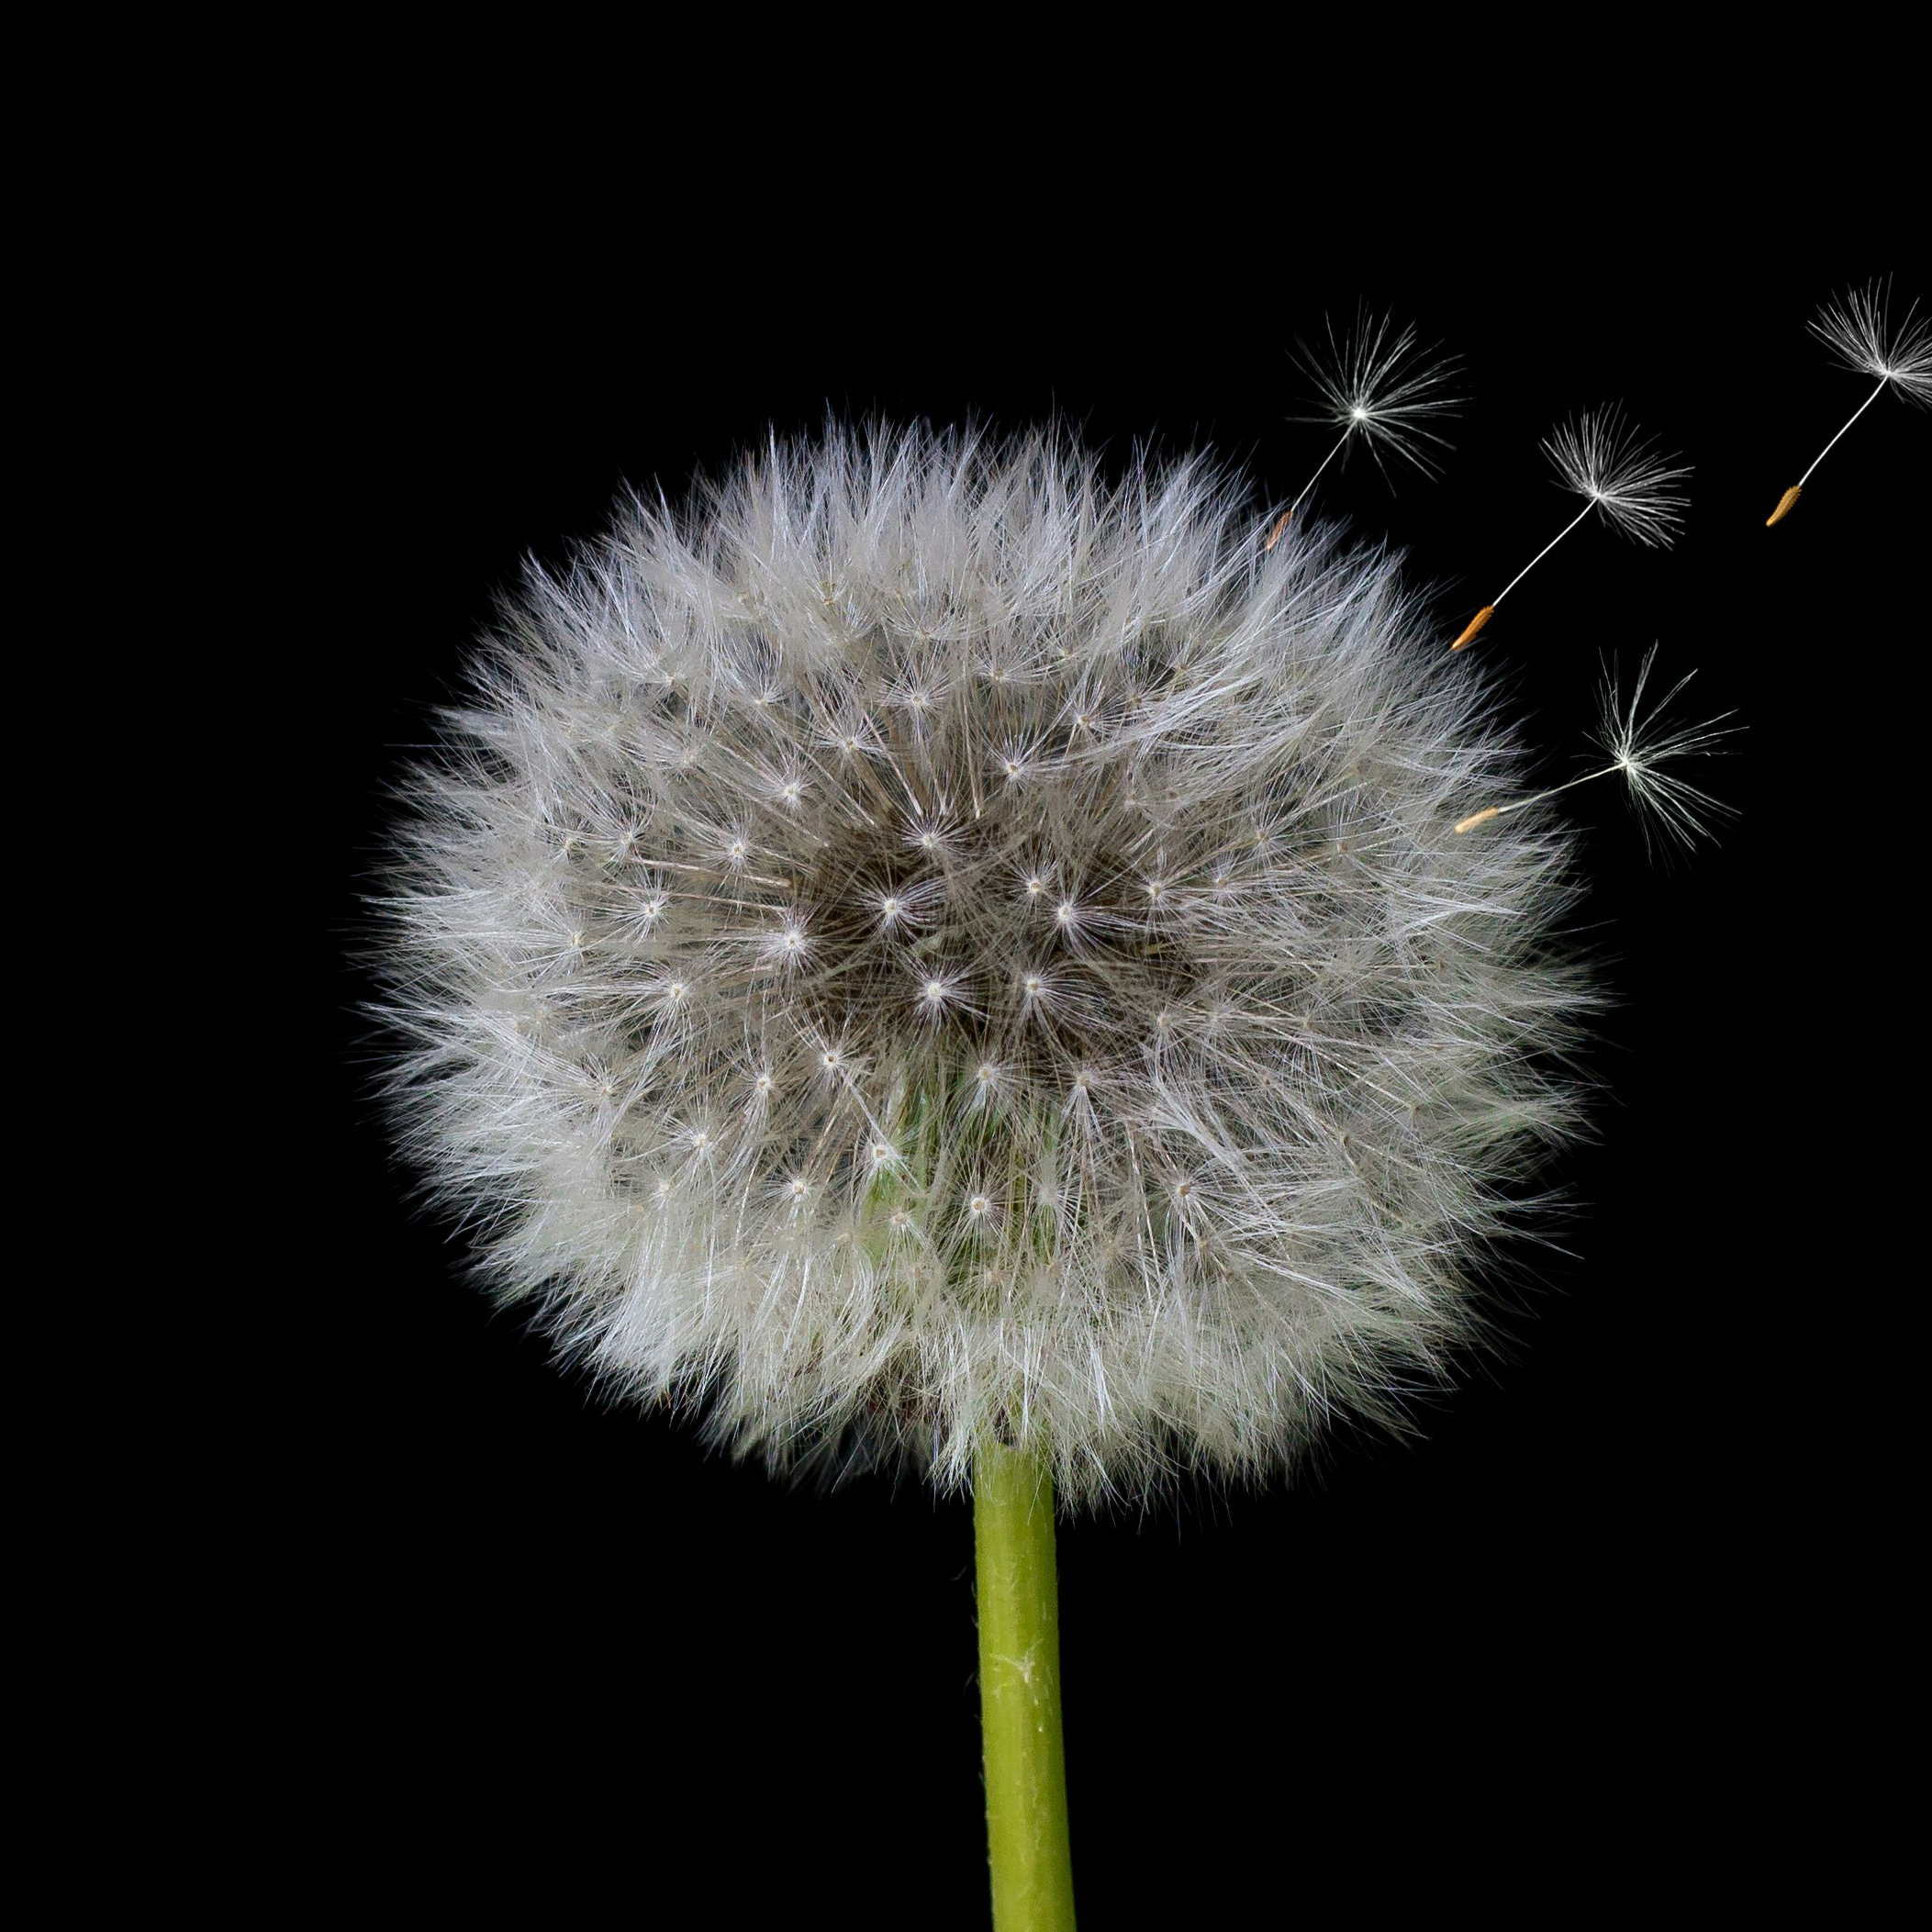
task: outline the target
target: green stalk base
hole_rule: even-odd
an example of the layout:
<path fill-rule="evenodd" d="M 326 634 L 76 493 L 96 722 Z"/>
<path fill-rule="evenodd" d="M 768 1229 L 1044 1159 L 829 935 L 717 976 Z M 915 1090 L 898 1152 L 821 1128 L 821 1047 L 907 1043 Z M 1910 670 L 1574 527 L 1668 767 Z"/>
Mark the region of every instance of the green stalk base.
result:
<path fill-rule="evenodd" d="M 974 1500 L 979 1659 L 990 1876 L 995 1932 L 1072 1932 L 1075 1925 L 1067 1803 L 1059 1670 L 1057 1587 L 1052 1483 L 1047 1474 L 1026 1454 L 998 1446 L 980 1452 L 975 1466 Z"/>

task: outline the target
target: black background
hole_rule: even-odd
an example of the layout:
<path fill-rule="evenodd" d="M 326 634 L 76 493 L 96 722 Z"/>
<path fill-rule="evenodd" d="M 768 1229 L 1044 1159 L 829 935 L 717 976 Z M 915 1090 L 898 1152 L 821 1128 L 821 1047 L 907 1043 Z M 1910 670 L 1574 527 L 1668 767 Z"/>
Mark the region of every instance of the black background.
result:
<path fill-rule="evenodd" d="M 725 1924 L 983 1925 L 969 1503 L 869 1478 L 828 1495 L 777 1487 L 661 1419 L 605 1411 L 460 1279 L 461 1247 L 408 1208 L 366 1087 L 365 988 L 344 957 L 392 777 L 528 553 L 555 562 L 627 485 L 676 493 L 748 442 L 850 413 L 1022 426 L 1058 413 L 1112 456 L 1212 443 L 1285 501 L 1328 448 L 1286 350 L 1368 300 L 1462 354 L 1470 397 L 1439 481 L 1354 458 L 1319 485 L 1318 511 L 1403 548 L 1449 639 L 1569 516 L 1537 442 L 1558 419 L 1612 399 L 1695 466 L 1686 534 L 1665 554 L 1587 523 L 1518 587 L 1471 653 L 1510 678 L 1553 781 L 1579 770 L 1603 655 L 1691 670 L 1696 715 L 1735 709 L 1748 733 L 1698 777 L 1741 815 L 1685 866 L 1658 867 L 1613 785 L 1572 794 L 1593 889 L 1584 915 L 1617 999 L 1599 1048 L 1601 1140 L 1562 1162 L 1577 1210 L 1504 1297 L 1510 1342 L 1394 1442 L 1344 1434 L 1292 1489 L 1181 1497 L 1061 1530 L 1063 1659 L 1078 1893 L 1089 1926 L 1268 1922 L 1340 1875 L 1371 1904 L 1413 1883 L 1501 1901 L 1555 1858 L 1581 1898 L 1714 1900 L 1775 1876 L 1807 1836 L 1791 1799 L 1863 1774 L 1813 1751 L 1871 1692 L 1853 1630 L 1886 1613 L 1863 1530 L 1858 1364 L 1882 1344 L 1901 1284 L 1843 1256 L 1890 1157 L 1866 1111 L 1893 1077 L 1860 984 L 1916 943 L 1866 888 L 1872 848 L 1900 835 L 1873 785 L 1923 753 L 1893 706 L 1925 628 L 1903 614 L 1922 538 L 1926 418 L 1890 396 L 1872 406 L 1777 530 L 1764 518 L 1866 392 L 1804 330 L 1824 297 L 1896 269 L 1902 309 L 1928 285 L 1904 203 L 1858 222 L 1757 212 L 1754 170 L 1585 194 L 1551 225 L 1495 186 L 1395 218 L 1364 175 L 1309 184 L 1304 167 L 1111 194 L 1062 158 L 1023 200 L 932 174 L 798 203 L 778 167 L 743 195 L 575 199 L 429 168 L 321 210 L 288 320 L 329 347 L 290 384 L 290 430 L 319 475 L 313 746 L 332 899 L 316 916 L 322 1084 L 302 1376 L 282 1415 L 299 1500 L 279 1607 L 296 1658 L 286 1722 L 344 1770 L 329 1879 L 381 1869 L 413 1899 L 540 1884 L 560 1923 L 614 1883 L 646 1923 L 675 1896 Z"/>

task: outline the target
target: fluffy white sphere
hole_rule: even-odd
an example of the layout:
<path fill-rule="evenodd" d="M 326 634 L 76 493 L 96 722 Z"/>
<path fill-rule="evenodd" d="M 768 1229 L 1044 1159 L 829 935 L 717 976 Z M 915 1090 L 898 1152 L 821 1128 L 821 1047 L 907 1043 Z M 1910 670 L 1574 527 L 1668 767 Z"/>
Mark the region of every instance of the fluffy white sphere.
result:
<path fill-rule="evenodd" d="M 764 453 L 682 512 L 633 505 L 560 576 L 534 571 L 433 759 L 414 770 L 385 910 L 395 1111 L 406 1149 L 471 1221 L 480 1261 L 500 1292 L 542 1298 L 566 1348 L 629 1393 L 697 1402 L 717 1435 L 781 1462 L 908 1452 L 943 1485 L 965 1480 L 976 1445 L 997 1437 L 1037 1449 L 1071 1496 L 1137 1492 L 1176 1466 L 1257 1474 L 1290 1462 L 1333 1408 L 1389 1416 L 1470 1326 L 1469 1264 L 1516 1212 L 1530 1154 L 1574 1119 L 1563 1055 L 1589 994 L 1551 938 L 1572 893 L 1566 837 L 1534 811 L 1480 839 L 1455 835 L 1457 818 L 1510 786 L 1515 764 L 1468 660 L 1445 653 L 1387 558 L 1294 530 L 1269 553 L 1242 488 L 1197 459 L 1110 485 L 1096 460 L 1053 433 L 1005 443 L 954 433 L 840 430 Z"/>

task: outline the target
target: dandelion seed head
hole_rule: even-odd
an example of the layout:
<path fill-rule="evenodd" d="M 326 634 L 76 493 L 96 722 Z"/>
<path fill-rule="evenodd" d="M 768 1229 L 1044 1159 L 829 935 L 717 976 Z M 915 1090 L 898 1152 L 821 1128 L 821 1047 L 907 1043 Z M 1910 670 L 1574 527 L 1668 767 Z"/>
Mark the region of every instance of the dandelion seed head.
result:
<path fill-rule="evenodd" d="M 1692 471 L 1659 452 L 1654 440 L 1645 439 L 1625 420 L 1620 406 L 1613 405 L 1558 426 L 1543 445 L 1565 487 L 1589 498 L 1618 529 L 1648 546 L 1669 548 L 1681 530 L 1687 503 L 1682 486 Z"/>
<path fill-rule="evenodd" d="M 1252 497 L 1203 458 L 1135 463 L 1121 481 L 1056 431 L 1023 438 L 837 429 L 750 457 L 681 508 L 634 502 L 563 571 L 534 570 L 430 756 L 412 769 L 382 907 L 396 1131 L 434 1197 L 464 1215 L 479 1267 L 501 1294 L 534 1301 L 564 1349 L 616 1392 L 684 1401 L 718 1439 L 784 1468 L 907 1458 L 943 1488 L 965 1483 L 977 1446 L 1011 1438 L 1041 1453 L 1069 1499 L 1140 1495 L 1185 1467 L 1245 1479 L 1291 1467 L 1337 1410 L 1391 1422 L 1478 1320 L 1473 1269 L 1516 1218 L 1538 1149 L 1570 1130 L 1579 1100 L 1561 1067 L 1591 994 L 1555 939 L 1575 894 L 1569 841 L 1547 819 L 1457 838 L 1458 800 L 1502 786 L 1518 755 L 1478 674 L 1438 656 L 1391 560 L 1302 530 L 1257 569 Z M 1625 736 L 1633 785 L 1681 811 L 1668 742 L 1645 722 Z M 1348 405 L 1384 411 L 1403 394 L 1383 386 Z"/>

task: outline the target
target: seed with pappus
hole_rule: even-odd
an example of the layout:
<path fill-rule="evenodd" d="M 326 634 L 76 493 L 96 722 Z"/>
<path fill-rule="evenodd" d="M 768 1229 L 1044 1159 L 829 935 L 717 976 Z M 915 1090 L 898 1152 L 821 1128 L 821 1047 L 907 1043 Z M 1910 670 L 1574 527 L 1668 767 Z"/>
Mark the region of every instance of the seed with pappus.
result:
<path fill-rule="evenodd" d="M 1646 545 L 1669 549 L 1681 526 L 1684 513 L 1683 481 L 1692 474 L 1625 423 L 1620 407 L 1583 414 L 1576 422 L 1559 424 L 1543 444 L 1563 487 L 1585 497 L 1584 507 L 1504 587 L 1491 603 L 1481 608 L 1450 646 L 1452 653 L 1463 650 L 1484 627 L 1503 599 L 1538 563 L 1593 511 L 1600 511 L 1613 525 Z"/>
<path fill-rule="evenodd" d="M 1692 848 L 1715 820 L 1735 816 L 1732 807 L 1682 777 L 1675 767 L 1686 760 L 1719 754 L 1744 727 L 1725 724 L 1729 711 L 1693 724 L 1666 719 L 1665 715 L 1688 687 L 1695 672 L 1685 673 L 1647 712 L 1642 706 L 1658 648 L 1651 646 L 1642 660 L 1626 701 L 1614 664 L 1606 671 L 1600 691 L 1598 729 L 1590 741 L 1611 763 L 1524 798 L 1480 810 L 1457 821 L 1455 832 L 1464 834 L 1514 811 L 1530 809 L 1569 789 L 1602 778 L 1621 776 L 1625 782 L 1647 847 L 1653 852 Z"/>
<path fill-rule="evenodd" d="M 563 571 L 532 570 L 430 758 L 411 773 L 383 912 L 395 1120 L 434 1194 L 466 1213 L 481 1268 L 503 1295 L 537 1299 L 562 1346 L 616 1390 L 700 1408 L 714 1436 L 781 1465 L 907 1457 L 948 1488 L 1000 1443 L 1033 1455 L 1071 1499 L 1140 1493 L 1178 1467 L 1245 1476 L 1288 1467 L 1335 1410 L 1392 1420 L 1477 1322 L 1472 1269 L 1520 1212 L 1536 1152 L 1574 1126 L 1577 1093 L 1563 1066 L 1591 996 L 1556 937 L 1575 893 L 1569 837 L 1547 814 L 1524 811 L 1474 840 L 1453 829 L 1469 797 L 1513 789 L 1520 758 L 1477 679 L 1443 663 L 1390 559 L 1297 530 L 1263 553 L 1247 491 L 1202 459 L 1138 466 L 1119 485 L 1065 439 L 841 429 L 747 459 L 681 511 L 633 503 Z"/>
<path fill-rule="evenodd" d="M 1845 367 L 1877 379 L 1876 385 L 1816 456 L 1798 483 L 1786 490 L 1766 522 L 1771 528 L 1787 516 L 1822 460 L 1879 396 L 1890 386 L 1908 402 L 1932 408 L 1932 318 L 1919 318 L 1915 301 L 1895 330 L 1888 320 L 1889 287 L 1874 284 L 1825 305 L 1810 327 Z"/>
<path fill-rule="evenodd" d="M 1374 318 L 1363 310 L 1352 329 L 1338 341 L 1330 323 L 1325 355 L 1298 342 L 1298 360 L 1322 398 L 1323 413 L 1308 419 L 1340 428 L 1341 433 L 1294 500 L 1277 519 L 1265 547 L 1273 549 L 1322 475 L 1357 435 L 1387 475 L 1384 450 L 1411 463 L 1428 475 L 1436 473 L 1435 451 L 1447 451 L 1447 441 L 1432 425 L 1433 419 L 1453 412 L 1465 398 L 1446 393 L 1460 366 L 1457 359 L 1419 347 L 1413 327 L 1396 328 L 1391 318 Z"/>

